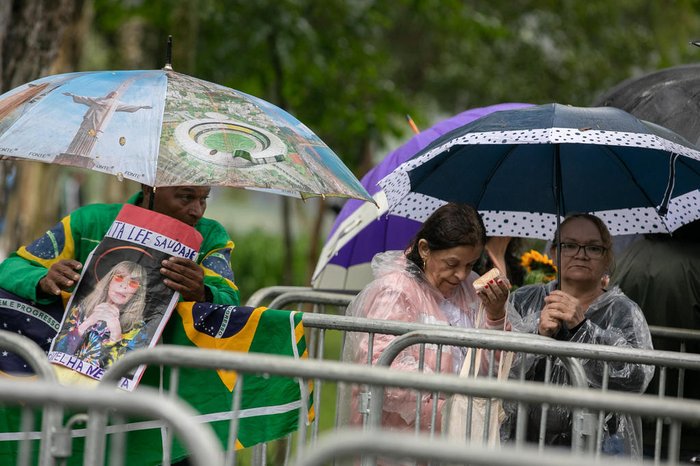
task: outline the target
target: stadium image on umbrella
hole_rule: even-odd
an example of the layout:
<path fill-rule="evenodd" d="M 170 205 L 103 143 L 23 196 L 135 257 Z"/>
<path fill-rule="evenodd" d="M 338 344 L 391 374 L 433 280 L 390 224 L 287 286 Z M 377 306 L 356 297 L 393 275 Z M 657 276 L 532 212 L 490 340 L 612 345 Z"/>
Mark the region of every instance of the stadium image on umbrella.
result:
<path fill-rule="evenodd" d="M 265 190 L 298 197 L 325 196 L 349 197 L 372 200 L 359 181 L 325 143 L 302 123 L 285 111 L 263 100 L 236 90 L 178 73 L 166 66 L 163 70 L 109 71 L 68 73 L 42 78 L 14 89 L 0 96 L 0 158 L 32 160 L 86 168 L 156 187 L 185 185 L 226 186 Z"/>

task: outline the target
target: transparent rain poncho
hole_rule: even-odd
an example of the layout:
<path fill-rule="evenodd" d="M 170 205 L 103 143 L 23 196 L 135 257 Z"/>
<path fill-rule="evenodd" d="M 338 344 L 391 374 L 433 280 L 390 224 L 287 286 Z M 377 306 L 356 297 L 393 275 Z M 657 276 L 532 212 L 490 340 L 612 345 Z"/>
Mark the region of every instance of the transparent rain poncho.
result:
<path fill-rule="evenodd" d="M 374 319 L 430 324 L 449 325 L 466 328 L 474 328 L 480 301 L 472 285 L 478 275 L 473 272 L 458 286 L 450 297 L 446 298 L 431 284 L 426 279 L 421 269 L 407 259 L 401 251 L 391 251 L 376 255 L 371 263 L 375 279 L 361 291 L 348 308 L 346 315 Z M 416 413 L 416 393 L 411 390 L 388 388 L 385 393 L 382 417 L 382 425 L 398 430 L 412 431 L 415 427 Z M 343 360 L 368 364 L 368 337 L 366 333 L 347 333 Z M 392 364 L 392 368 L 410 371 L 419 371 L 419 345 L 414 345 L 401 352 Z M 448 373 L 458 373 L 465 355 L 461 348 L 443 349 L 439 372 Z M 395 337 L 377 334 L 374 338 L 371 364 L 375 364 L 384 349 Z M 433 372 L 437 370 L 437 346 L 425 345 L 424 372 Z M 427 430 L 431 419 L 432 405 L 429 394 L 424 394 L 421 406 L 421 429 Z M 358 410 L 358 390 L 356 386 L 352 392 L 351 412 L 342 415 L 354 425 L 361 424 L 361 416 Z M 495 321 L 485 318 L 482 327 L 503 330 L 505 319 Z M 436 430 L 440 429 L 442 407 L 445 400 L 439 398 Z"/>
<path fill-rule="evenodd" d="M 653 349 L 650 332 L 644 316 L 639 306 L 625 295 L 618 287 L 614 286 L 597 298 L 585 313 L 586 320 L 572 332 L 563 328 L 553 337 L 559 340 L 632 348 Z M 623 454 L 642 457 L 642 442 L 641 419 L 627 415 L 608 413 L 604 427 L 603 451 L 612 454 Z M 544 298 L 557 287 L 555 282 L 544 284 L 525 286 L 512 292 L 509 300 L 521 318 L 510 316 L 514 331 L 537 333 L 541 310 L 544 305 Z M 654 366 L 619 362 L 612 362 L 608 364 L 609 371 L 608 388 L 614 390 L 643 393 L 654 375 Z M 569 409 L 551 406 L 548 415 L 546 443 L 557 444 L 567 444 L 570 440 L 571 427 Z M 590 386 L 597 389 L 601 387 L 603 379 L 604 362 L 595 360 L 581 360 Z M 544 380 L 545 356 L 527 355 L 527 379 Z M 560 385 L 570 385 L 568 373 L 556 358 L 552 368 L 551 382 Z M 531 413 L 528 436 L 536 436 L 539 422 L 539 408 Z M 515 364 L 512 375 L 519 370 Z"/>

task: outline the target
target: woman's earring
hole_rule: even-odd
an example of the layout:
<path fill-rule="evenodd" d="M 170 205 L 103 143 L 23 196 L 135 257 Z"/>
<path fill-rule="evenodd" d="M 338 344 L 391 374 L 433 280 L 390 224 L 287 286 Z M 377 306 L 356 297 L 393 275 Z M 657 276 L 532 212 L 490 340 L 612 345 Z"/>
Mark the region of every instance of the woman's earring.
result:
<path fill-rule="evenodd" d="M 423 271 L 425 271 L 426 267 L 426 260 L 427 259 L 423 258 Z"/>

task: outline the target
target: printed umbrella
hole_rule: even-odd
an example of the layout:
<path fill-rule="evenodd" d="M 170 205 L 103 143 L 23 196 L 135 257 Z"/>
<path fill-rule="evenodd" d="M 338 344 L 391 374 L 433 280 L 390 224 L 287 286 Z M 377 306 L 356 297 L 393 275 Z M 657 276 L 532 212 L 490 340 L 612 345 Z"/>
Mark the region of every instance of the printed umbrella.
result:
<path fill-rule="evenodd" d="M 0 96 L 0 158 L 28 159 L 87 168 L 154 186 L 203 185 L 263 189 L 304 198 L 317 195 L 372 199 L 360 183 L 328 146 L 303 124 L 283 110 L 251 95 L 175 72 L 167 66 L 162 70 L 79 72 L 46 77 L 21 86 Z"/>
<path fill-rule="evenodd" d="M 380 182 L 393 214 L 422 221 L 439 206 L 449 201 L 464 202 L 475 206 L 482 214 L 489 235 L 551 239 L 562 217 L 574 212 L 589 212 L 603 218 L 613 235 L 652 232 L 669 232 L 700 217 L 700 151 L 691 143 L 667 129 L 638 119 L 625 111 L 611 107 L 583 108 L 553 104 L 493 113 L 451 132 L 399 167 Z"/>
<path fill-rule="evenodd" d="M 661 70 L 626 80 L 606 92 L 594 102 L 592 106 L 610 106 L 622 109 L 641 119 L 661 125 L 679 134 L 697 145 L 700 141 L 700 78 L 700 64 L 692 64 L 673 67 Z"/>
<path fill-rule="evenodd" d="M 413 156 L 441 136 L 478 118 L 496 111 L 526 107 L 532 105 L 521 103 L 502 103 L 494 105 L 467 110 L 444 120 L 415 135 L 404 144 L 389 154 L 362 178 L 361 183 L 374 198 L 379 208 L 372 204 L 350 199 L 344 205 L 336 219 L 317 263 L 312 279 L 312 284 L 315 288 L 357 290 L 363 288 L 372 278 L 370 262 L 375 253 L 390 250 L 403 250 L 420 227 L 421 222 L 391 214 L 387 210 L 386 198 L 377 183 L 395 168 Z"/>

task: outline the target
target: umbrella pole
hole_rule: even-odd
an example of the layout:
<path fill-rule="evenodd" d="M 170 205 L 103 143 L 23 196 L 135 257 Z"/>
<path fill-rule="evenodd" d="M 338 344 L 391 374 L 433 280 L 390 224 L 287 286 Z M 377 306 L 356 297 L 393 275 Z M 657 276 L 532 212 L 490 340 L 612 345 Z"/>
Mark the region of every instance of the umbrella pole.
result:
<path fill-rule="evenodd" d="M 166 70 L 172 70 L 172 35 L 168 35 L 168 37 L 166 47 L 166 60 L 165 58 L 166 63 L 163 69 Z"/>
<path fill-rule="evenodd" d="M 150 189 L 152 189 L 149 197 L 148 206 L 148 210 L 154 210 L 154 201 L 156 188 L 155 186 Z"/>
<path fill-rule="evenodd" d="M 561 201 L 561 193 L 562 189 L 561 185 L 562 181 L 560 155 L 560 144 L 555 144 L 554 165 L 554 191 L 555 201 L 556 223 L 555 235 L 556 245 L 556 289 L 561 290 L 561 250 L 560 227 Z"/>

